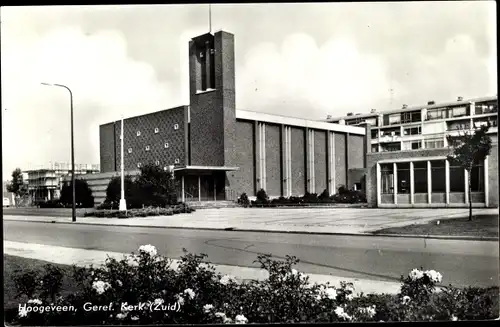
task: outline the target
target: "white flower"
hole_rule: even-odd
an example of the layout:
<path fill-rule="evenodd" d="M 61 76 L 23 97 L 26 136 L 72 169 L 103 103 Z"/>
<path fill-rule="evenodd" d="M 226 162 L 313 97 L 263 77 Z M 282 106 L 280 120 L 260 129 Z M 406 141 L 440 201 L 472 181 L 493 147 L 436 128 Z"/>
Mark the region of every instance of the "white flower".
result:
<path fill-rule="evenodd" d="M 232 319 L 227 317 L 224 317 L 223 319 L 223 323 L 226 324 L 230 324 L 232 323 Z"/>
<path fill-rule="evenodd" d="M 181 305 L 182 305 L 186 302 L 185 301 L 183 296 L 178 294 L 179 295 L 176 295 L 177 302 Z"/>
<path fill-rule="evenodd" d="M 116 283 L 117 283 L 119 287 L 123 286 L 123 283 L 119 280 L 117 280 Z"/>
<path fill-rule="evenodd" d="M 452 315 L 451 320 L 454 321 L 458 321 L 458 318 L 456 316 Z"/>
<path fill-rule="evenodd" d="M 214 308 L 212 304 L 205 304 L 203 308 L 205 313 L 209 313 Z"/>
<path fill-rule="evenodd" d="M 413 281 L 415 281 L 421 279 L 424 275 L 424 273 L 418 269 L 413 269 L 409 274 L 410 279 Z"/>
<path fill-rule="evenodd" d="M 222 319 L 226 318 L 226 317 L 225 313 L 220 312 L 216 312 L 218 313 L 215 313 L 215 316 L 219 318 L 224 318 Z"/>
<path fill-rule="evenodd" d="M 193 298 L 197 295 L 196 294 L 192 289 L 188 288 L 189 289 L 184 290 L 184 294 L 187 294 L 188 295 L 190 299 L 195 299 Z"/>
<path fill-rule="evenodd" d="M 364 308 L 360 308 L 357 310 L 361 313 L 362 313 L 366 314 L 369 318 L 373 318 L 375 316 L 376 312 L 375 310 L 376 306 L 374 305 Z"/>
<path fill-rule="evenodd" d="M 292 269 L 291 271 L 293 276 L 294 274 L 294 276 L 298 274 L 298 271 L 296 269 Z"/>
<path fill-rule="evenodd" d="M 351 301 L 353 300 L 354 296 L 353 294 L 349 294 L 347 295 L 346 296 L 346 300 Z"/>
<path fill-rule="evenodd" d="M 237 315 L 235 318 L 235 323 L 238 324 L 245 324 L 249 321 L 248 320 L 244 315 Z"/>
<path fill-rule="evenodd" d="M 154 300 L 154 304 L 156 305 L 160 305 L 164 303 L 164 300 L 160 298 L 158 298 Z"/>
<path fill-rule="evenodd" d="M 121 320 L 122 319 L 126 318 L 128 314 L 126 313 L 118 313 L 116 316 L 116 318 Z"/>
<path fill-rule="evenodd" d="M 38 299 L 32 299 L 28 301 L 28 304 L 31 304 L 42 305 L 42 301 Z"/>
<path fill-rule="evenodd" d="M 335 300 L 337 296 L 337 293 L 335 289 L 333 288 L 326 288 L 326 290 L 324 292 L 326 296 L 330 299 Z"/>
<path fill-rule="evenodd" d="M 129 266 L 136 267 L 139 265 L 138 261 L 138 257 L 135 255 L 130 255 L 128 256 L 127 257 L 127 263 Z"/>
<path fill-rule="evenodd" d="M 138 316 L 135 316 L 131 317 L 132 322 L 133 321 L 135 321 L 139 320 L 139 317 Z"/>
<path fill-rule="evenodd" d="M 220 279 L 220 283 L 223 285 L 227 285 L 228 284 L 235 279 L 232 276 L 226 275 L 224 276 Z"/>
<path fill-rule="evenodd" d="M 103 294 L 106 290 L 110 288 L 111 286 L 108 282 L 98 281 L 94 281 L 92 285 L 93 289 L 99 294 Z"/>
<path fill-rule="evenodd" d="M 26 317 L 28 313 L 26 309 L 24 308 L 26 307 L 21 307 L 20 305 L 19 311 L 18 313 L 19 317 Z"/>
<path fill-rule="evenodd" d="M 143 245 L 139 247 L 139 252 L 141 252 L 149 254 L 151 256 L 156 256 L 157 254 L 157 250 L 155 246 L 149 244 L 147 245 Z"/>
<path fill-rule="evenodd" d="M 404 296 L 402 299 L 402 303 L 406 305 L 407 304 L 411 301 L 411 298 L 408 296 Z"/>
<path fill-rule="evenodd" d="M 429 278 L 431 280 L 435 283 L 440 283 L 442 280 L 442 275 L 438 272 L 434 270 L 429 270 L 424 272 Z"/>
<path fill-rule="evenodd" d="M 340 318 L 344 319 L 345 320 L 351 320 L 352 318 L 346 313 L 342 307 L 337 307 L 334 311 L 336 315 Z"/>

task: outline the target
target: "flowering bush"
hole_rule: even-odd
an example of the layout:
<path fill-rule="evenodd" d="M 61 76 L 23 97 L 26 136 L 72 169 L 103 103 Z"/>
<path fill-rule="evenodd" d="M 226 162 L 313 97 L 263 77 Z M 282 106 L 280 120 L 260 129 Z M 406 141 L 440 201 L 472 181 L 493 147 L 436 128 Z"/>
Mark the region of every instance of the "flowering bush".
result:
<path fill-rule="evenodd" d="M 235 277 L 218 275 L 212 265 L 203 263 L 206 255 L 196 255 L 185 252 L 177 264 L 161 256 L 153 245 L 142 245 L 136 254 L 132 253 L 119 260 L 108 258 L 102 267 L 73 268 L 72 278 L 78 291 L 62 297 L 60 277 L 56 270 L 48 266 L 45 273 L 21 272 L 15 279 L 19 295 L 29 299 L 16 308 L 16 320 L 11 322 L 23 325 L 122 324 L 164 324 L 261 323 L 410 321 L 488 319 L 498 317 L 498 289 L 469 288 L 462 290 L 451 287 L 435 293 L 436 284 L 442 282 L 442 277 L 437 271 L 413 269 L 408 276 L 401 276 L 401 293 L 396 295 L 380 294 L 356 294 L 354 284 L 342 282 L 337 287 L 327 284 L 311 284 L 307 276 L 292 267 L 299 262 L 295 257 L 288 257 L 283 261 L 272 260 L 270 255 L 258 256 L 257 261 L 269 274 L 265 280 L 238 281 Z M 56 310 L 57 306 L 69 308 L 68 310 Z M 48 279 L 47 275 L 54 275 L 53 280 Z"/>

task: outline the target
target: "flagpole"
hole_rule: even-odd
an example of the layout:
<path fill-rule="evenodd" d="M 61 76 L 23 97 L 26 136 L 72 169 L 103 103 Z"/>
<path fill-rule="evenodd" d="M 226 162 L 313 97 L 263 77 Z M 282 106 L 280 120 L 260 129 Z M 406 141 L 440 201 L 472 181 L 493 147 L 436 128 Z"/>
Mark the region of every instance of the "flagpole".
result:
<path fill-rule="evenodd" d="M 122 114 L 121 121 L 121 129 L 120 133 L 121 147 L 121 166 L 120 164 L 121 170 L 121 196 L 119 206 L 119 211 L 126 211 L 127 209 L 125 197 L 124 184 L 124 132 L 124 123 L 123 116 Z"/>
<path fill-rule="evenodd" d="M 211 33 L 212 24 L 211 15 L 211 4 L 209 4 L 209 33 Z"/>

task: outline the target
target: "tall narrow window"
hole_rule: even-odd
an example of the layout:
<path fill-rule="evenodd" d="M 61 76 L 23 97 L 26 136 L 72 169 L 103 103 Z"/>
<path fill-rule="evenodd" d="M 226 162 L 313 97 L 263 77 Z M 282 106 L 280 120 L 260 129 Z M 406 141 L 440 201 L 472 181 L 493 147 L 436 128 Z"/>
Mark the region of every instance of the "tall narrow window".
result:
<path fill-rule="evenodd" d="M 427 161 L 416 161 L 418 162 L 414 162 L 414 193 L 426 193 L 428 192 L 427 169 Z"/>
<path fill-rule="evenodd" d="M 204 91 L 207 89 L 207 69 L 206 71 L 207 64 L 206 55 L 204 49 L 200 52 L 201 72 L 201 90 Z"/>
<path fill-rule="evenodd" d="M 393 179 L 394 175 L 393 168 L 393 164 L 381 164 L 381 193 L 384 194 L 393 194 L 394 192 L 394 188 Z"/>
<path fill-rule="evenodd" d="M 450 192 L 465 192 L 465 175 L 463 167 L 457 165 L 453 165 L 451 163 L 449 168 L 450 170 Z"/>
<path fill-rule="evenodd" d="M 431 161 L 431 168 L 432 192 L 435 193 L 445 193 L 446 191 L 446 184 L 445 165 L 445 161 L 443 160 L 438 160 L 436 161 Z"/>
<path fill-rule="evenodd" d="M 406 194 L 410 193 L 410 165 L 407 161 L 407 163 L 397 163 L 397 188 L 398 194 Z"/>
<path fill-rule="evenodd" d="M 484 162 L 482 162 L 472 167 L 471 173 L 471 191 L 474 192 L 484 192 Z"/>

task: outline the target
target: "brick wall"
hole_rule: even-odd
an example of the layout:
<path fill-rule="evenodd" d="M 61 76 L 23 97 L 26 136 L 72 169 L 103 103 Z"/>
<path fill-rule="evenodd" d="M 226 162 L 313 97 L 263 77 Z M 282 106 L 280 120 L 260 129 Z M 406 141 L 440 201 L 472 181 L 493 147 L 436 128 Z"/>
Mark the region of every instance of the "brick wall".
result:
<path fill-rule="evenodd" d="M 305 187 L 306 183 L 305 176 L 305 145 L 305 129 L 301 128 L 291 127 L 291 141 L 292 145 L 291 150 L 291 168 L 292 190 L 292 195 L 296 196 L 299 195 L 303 195 L 305 192 Z"/>
<path fill-rule="evenodd" d="M 276 125 L 266 124 L 265 128 L 266 128 L 265 134 L 266 140 L 265 148 L 266 162 L 266 193 L 270 196 L 281 196 L 281 153 L 281 135 L 280 126 Z"/>
<path fill-rule="evenodd" d="M 191 96 L 190 114 L 191 140 L 191 165 L 206 166 L 224 166 L 224 118 L 220 102 L 217 98 L 219 91 L 212 91 L 207 93 L 195 94 Z"/>
<path fill-rule="evenodd" d="M 115 171 L 115 155 L 116 157 L 115 148 L 115 127 L 114 123 L 107 123 L 109 124 L 100 125 L 99 137 L 100 147 L 100 172 L 110 172 Z"/>
<path fill-rule="evenodd" d="M 493 144 L 488 160 L 489 192 L 489 207 L 499 207 L 499 186 L 498 177 L 499 179 L 498 172 L 498 143 Z"/>
<path fill-rule="evenodd" d="M 187 148 L 186 139 L 187 127 L 186 114 L 187 106 L 182 106 L 145 115 L 129 118 L 124 120 L 124 166 L 125 170 L 133 170 L 138 169 L 137 163 L 146 164 L 148 163 L 155 164 L 158 160 L 160 167 L 171 165 L 185 165 Z M 117 170 L 121 170 L 120 161 L 121 156 L 120 141 L 121 124 L 117 121 L 115 131 L 116 145 L 115 149 L 117 156 Z M 179 159 L 179 163 L 175 164 L 175 159 Z M 155 128 L 158 128 L 158 133 L 155 133 Z M 136 136 L 139 130 L 141 136 Z M 165 147 L 165 143 L 168 143 L 168 147 Z M 149 145 L 149 151 L 145 149 Z M 129 154 L 129 148 L 133 150 Z M 175 125 L 179 126 L 175 130 Z"/>
<path fill-rule="evenodd" d="M 236 126 L 236 134 L 237 136 L 234 149 L 235 157 L 233 163 L 234 166 L 239 167 L 239 171 L 228 172 L 228 187 L 239 195 L 243 193 L 247 193 L 247 195 L 251 196 L 255 195 L 255 173 L 254 138 L 254 121 L 237 121 Z"/>
<path fill-rule="evenodd" d="M 133 170 L 138 168 L 137 163 L 143 164 L 150 163 L 155 164 L 158 160 L 160 166 L 174 165 L 176 159 L 180 159 L 178 165 L 184 165 L 186 162 L 186 155 L 187 147 L 186 141 L 187 133 L 186 106 L 182 106 L 135 117 L 124 119 L 124 150 L 125 154 L 124 159 L 125 170 Z M 103 125 L 100 126 L 100 152 L 101 172 L 109 172 L 121 169 L 121 146 L 120 142 L 121 124 L 121 120 L 116 122 Z M 173 128 L 175 124 L 179 125 L 177 129 Z M 155 128 L 158 128 L 158 133 L 155 133 Z M 139 130 L 141 136 L 136 136 Z M 169 143 L 166 149 L 165 143 Z M 149 151 L 145 150 L 149 145 Z"/>
<path fill-rule="evenodd" d="M 327 133 L 324 131 L 320 131 L 316 130 L 314 133 L 314 159 L 315 181 L 315 193 L 319 194 L 328 187 L 327 182 L 327 167 L 328 163 L 327 154 Z"/>
<path fill-rule="evenodd" d="M 348 139 L 348 165 L 349 169 L 356 168 L 364 168 L 364 159 L 366 154 L 364 150 L 365 137 L 361 135 L 357 135 L 349 134 Z"/>
<path fill-rule="evenodd" d="M 347 186 L 347 179 L 346 181 L 347 176 L 346 165 L 346 134 L 336 133 L 334 134 L 335 142 L 335 184 L 337 189 L 342 185 Z"/>

